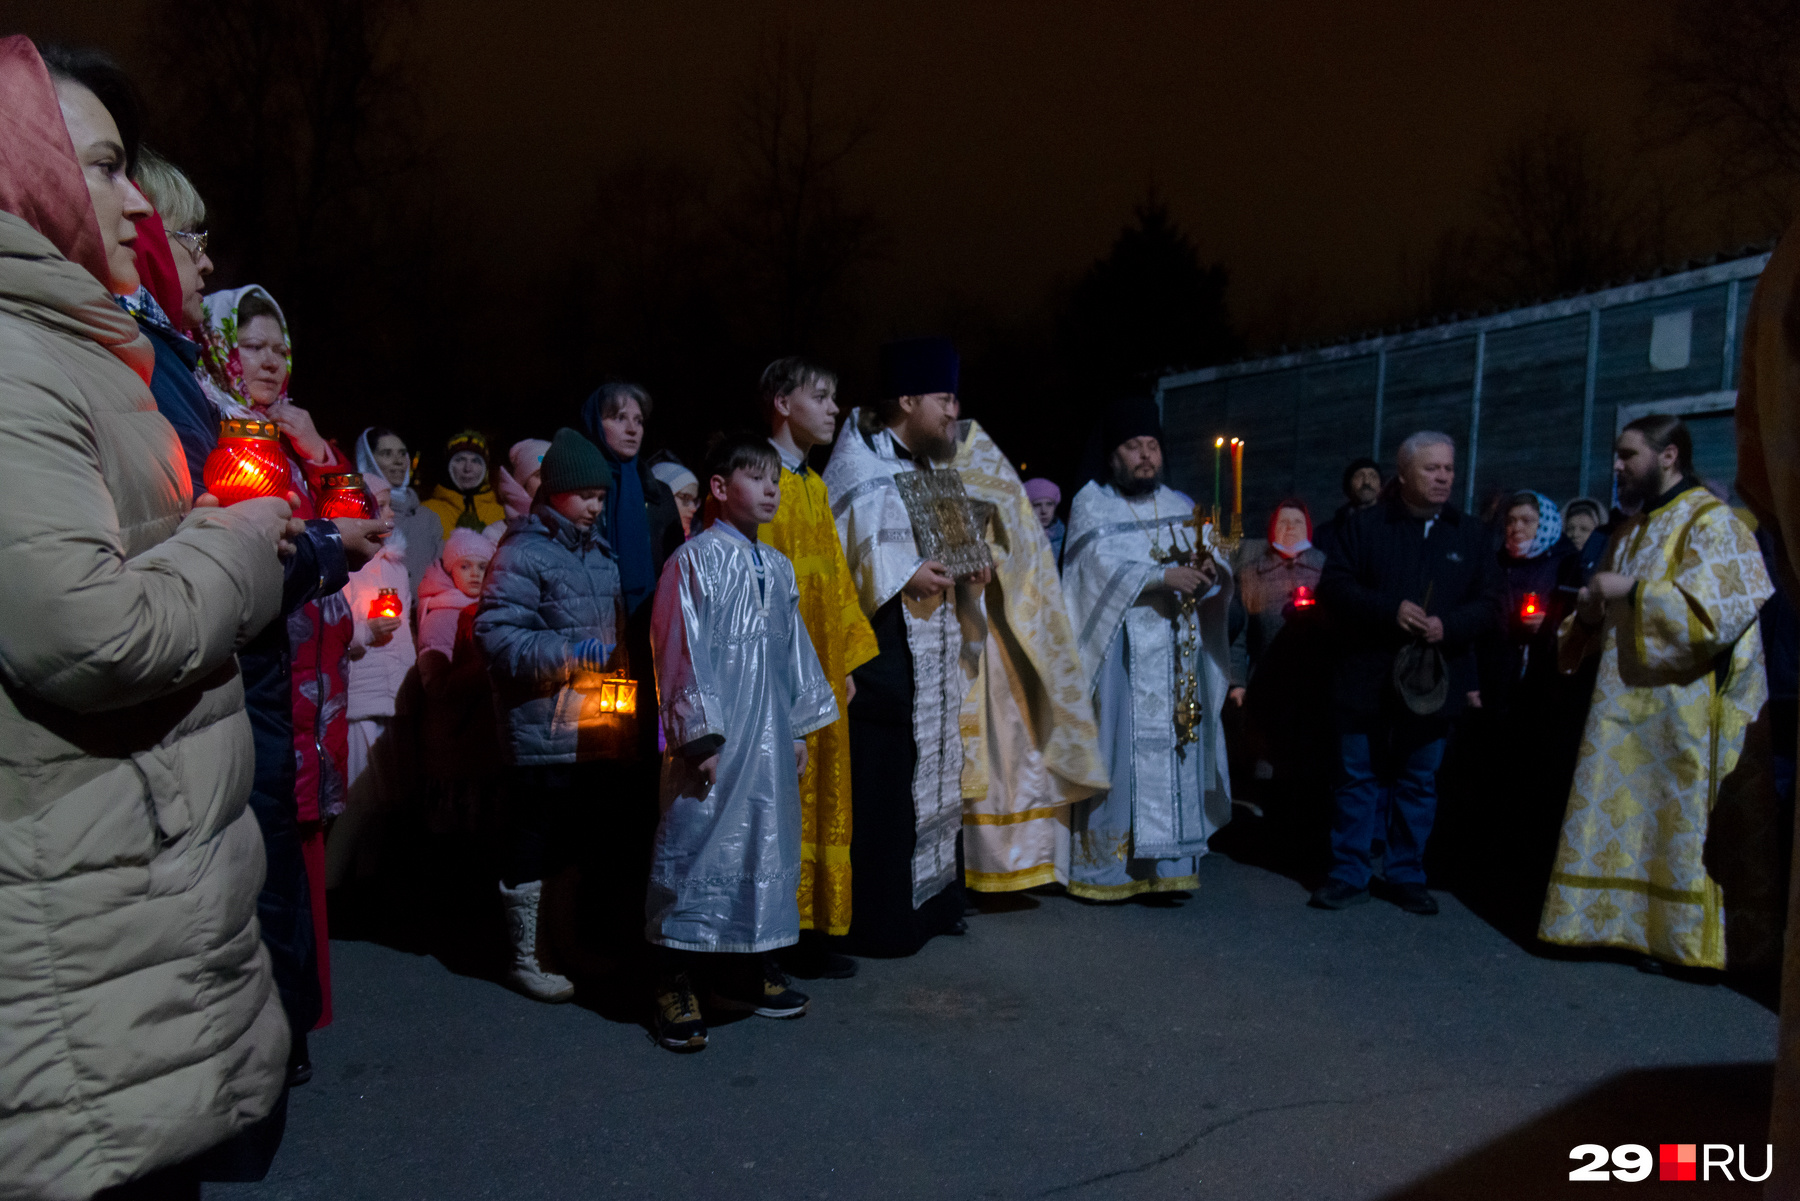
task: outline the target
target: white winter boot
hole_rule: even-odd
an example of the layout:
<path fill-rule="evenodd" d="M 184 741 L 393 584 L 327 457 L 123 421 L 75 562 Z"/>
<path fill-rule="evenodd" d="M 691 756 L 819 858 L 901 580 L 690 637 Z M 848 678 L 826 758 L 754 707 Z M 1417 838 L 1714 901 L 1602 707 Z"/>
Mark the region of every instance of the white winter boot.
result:
<path fill-rule="evenodd" d="M 545 970 L 539 963 L 536 950 L 542 881 L 530 881 L 510 889 L 502 882 L 499 886 L 511 947 L 510 961 L 502 976 L 503 983 L 528 996 L 544 1002 L 567 1002 L 575 995 L 575 987 L 567 978 Z"/>

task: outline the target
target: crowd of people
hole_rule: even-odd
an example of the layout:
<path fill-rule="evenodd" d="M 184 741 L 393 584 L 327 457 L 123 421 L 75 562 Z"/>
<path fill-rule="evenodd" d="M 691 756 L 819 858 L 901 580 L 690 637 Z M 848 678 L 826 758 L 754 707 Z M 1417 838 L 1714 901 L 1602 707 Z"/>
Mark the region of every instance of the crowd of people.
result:
<path fill-rule="evenodd" d="M 907 956 L 979 915 L 968 894 L 1051 887 L 1087 903 L 1168 904 L 1199 885 L 1199 862 L 1230 824 L 1254 828 L 1292 854 L 1315 907 L 1339 911 L 1379 895 L 1421 916 L 1438 911 L 1426 870 L 1440 783 L 1479 717 L 1504 752 L 1482 756 L 1483 795 L 1506 812 L 1484 844 L 1530 892 L 1546 942 L 1626 951 L 1681 972 L 1738 966 L 1739 911 L 1778 910 L 1786 886 L 1722 860 L 1707 827 L 1730 789 L 1765 787 L 1773 820 L 1792 822 L 1794 622 L 1747 520 L 1695 478 L 1688 432 L 1674 416 L 1633 421 L 1615 445 L 1616 502 L 1510 491 L 1485 515 L 1458 511 L 1453 439 L 1421 430 L 1401 443 L 1392 479 L 1367 458 L 1347 465 L 1342 507 L 1317 527 L 1305 497 L 1281 499 L 1260 538 L 1231 540 L 1166 480 L 1161 414 L 1147 398 L 1106 409 L 1077 489 L 1026 479 L 958 401 L 959 358 L 941 336 L 887 343 L 874 396 L 842 412 L 833 370 L 802 357 L 775 360 L 702 464 L 647 450 L 653 397 L 632 382 L 606 382 L 559 426 L 498 452 L 474 429 L 441 447 L 443 482 L 426 492 L 414 444 L 385 424 L 334 441 L 290 395 L 294 338 L 279 300 L 257 284 L 211 290 L 205 202 L 180 169 L 141 144 L 142 100 L 107 58 L 0 40 L 0 377 L 1 628 L 0 937 L 12 981 L 0 993 L 0 1159 L 9 1192 L 51 1198 L 197 1196 L 199 1181 L 260 1179 L 283 1135 L 288 1092 L 311 1076 L 307 1034 L 332 1020 L 329 936 L 332 907 L 387 871 L 407 841 L 449 835 L 474 844 L 505 933 L 494 975 L 542 1003 L 639 981 L 646 1026 L 671 1051 L 705 1047 L 708 1011 L 798 1018 L 811 1004 L 793 978 L 849 977 L 859 956 Z M 254 425 L 279 433 L 280 494 L 223 504 L 206 480 L 223 441 Z M 1786 741 L 1748 738 L 1769 700 L 1787 705 Z M 321 516 L 327 489 L 366 493 L 363 516 Z M 1759 786 L 1739 757 L 1769 758 Z"/>

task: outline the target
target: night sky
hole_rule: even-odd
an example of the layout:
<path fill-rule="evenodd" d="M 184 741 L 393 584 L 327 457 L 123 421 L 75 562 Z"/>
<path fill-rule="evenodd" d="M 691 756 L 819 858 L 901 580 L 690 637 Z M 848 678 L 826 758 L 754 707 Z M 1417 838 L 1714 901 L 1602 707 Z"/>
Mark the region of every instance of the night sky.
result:
<path fill-rule="evenodd" d="M 761 29 L 779 21 L 818 37 L 836 96 L 877 98 L 883 121 L 859 176 L 895 242 L 883 281 L 888 319 L 902 327 L 927 322 L 951 292 L 1008 315 L 1040 302 L 1047 286 L 1100 254 L 1152 181 L 1205 252 L 1231 267 L 1238 318 L 1253 321 L 1285 290 L 1322 309 L 1326 321 L 1358 318 L 1393 301 L 1401 255 L 1422 253 L 1439 228 L 1463 218 L 1492 146 L 1552 104 L 1622 139 L 1639 107 L 1639 64 L 1658 29 L 1647 23 L 1661 6 L 1608 0 L 1579 5 L 1527 0 L 1503 5 L 1276 3 L 1266 5 L 947 3 L 836 5 L 657 4 L 650 16 L 601 5 L 569 18 L 549 4 L 431 4 L 425 47 L 446 145 L 484 220 L 539 229 L 547 252 L 579 216 L 592 166 L 642 145 L 674 144 L 704 157 L 731 154 L 729 107 L 735 81 Z"/>
<path fill-rule="evenodd" d="M 1486 168 L 1500 144 L 1555 109 L 1625 152 L 1640 132 L 1646 56 L 1668 31 L 1668 2 L 1514 0 L 1506 5 L 1447 5 L 1416 0 L 1356 6 L 1312 0 L 1256 5 L 894 2 L 882 5 L 689 3 L 642 6 L 424 0 L 416 9 L 412 50 L 442 202 L 457 215 L 444 252 L 470 264 L 486 305 L 518 324 L 541 320 L 549 285 L 592 219 L 596 180 L 640 152 L 724 165 L 738 152 L 731 106 L 760 41 L 774 30 L 817 45 L 824 55 L 823 96 L 840 113 L 874 102 L 879 124 L 848 175 L 853 194 L 879 217 L 887 250 L 865 280 L 866 347 L 881 337 L 945 329 L 957 314 L 995 325 L 1046 320 L 1055 292 L 1101 255 L 1152 185 L 1205 255 L 1230 269 L 1230 315 L 1253 349 L 1367 329 L 1409 309 L 1405 269 L 1418 267 L 1441 230 L 1473 221 Z M 145 76 L 144 0 L 0 0 L 0 28 L 105 46 Z M 1733 228 L 1710 216 L 1681 252 L 1709 253 L 1771 231 Z"/>

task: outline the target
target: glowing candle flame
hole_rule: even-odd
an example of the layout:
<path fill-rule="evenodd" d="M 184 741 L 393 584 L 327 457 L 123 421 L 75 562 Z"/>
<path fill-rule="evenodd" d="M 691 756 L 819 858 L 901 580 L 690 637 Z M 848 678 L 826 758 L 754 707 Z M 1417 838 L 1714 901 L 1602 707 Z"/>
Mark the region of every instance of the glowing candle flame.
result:
<path fill-rule="evenodd" d="M 354 473 L 326 474 L 321 481 L 323 489 L 318 506 L 318 516 L 329 519 L 345 518 L 373 519 L 379 516 L 379 508 L 367 490 L 360 474 Z"/>
<path fill-rule="evenodd" d="M 279 430 L 273 423 L 250 418 L 229 418 L 224 421 L 217 446 L 209 455 L 203 467 L 203 479 L 206 489 L 225 506 L 247 499 L 285 495 L 289 489 L 289 466 L 279 441 Z"/>

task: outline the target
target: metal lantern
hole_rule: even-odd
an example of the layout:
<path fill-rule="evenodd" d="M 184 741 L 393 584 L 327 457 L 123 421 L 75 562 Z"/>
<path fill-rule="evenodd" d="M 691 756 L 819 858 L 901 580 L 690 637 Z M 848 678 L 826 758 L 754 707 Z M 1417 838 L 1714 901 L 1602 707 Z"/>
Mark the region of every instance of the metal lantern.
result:
<path fill-rule="evenodd" d="M 577 721 L 577 746 L 582 758 L 632 762 L 640 756 L 637 704 L 638 684 L 624 669 L 593 671 L 576 669 L 571 684 L 579 699 L 579 715 Z"/>
<path fill-rule="evenodd" d="M 370 619 L 381 618 L 401 618 L 403 609 L 402 601 L 397 590 L 390 588 L 381 588 L 372 602 L 369 615 Z"/>
<path fill-rule="evenodd" d="M 636 714 L 636 682 L 622 672 L 604 673 L 596 690 L 598 711 L 602 713 Z"/>
<path fill-rule="evenodd" d="M 365 486 L 362 476 L 356 473 L 325 474 L 322 478 L 322 491 L 317 510 L 320 517 L 331 519 L 343 518 L 374 519 L 380 516 L 379 507 Z"/>
<path fill-rule="evenodd" d="M 204 464 L 203 477 L 206 490 L 226 506 L 252 498 L 284 496 L 290 489 L 289 465 L 279 441 L 279 428 L 272 422 L 251 418 L 228 418 L 223 422 L 220 439 Z"/>

